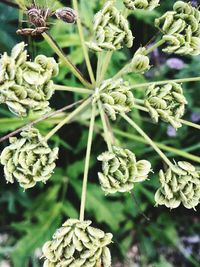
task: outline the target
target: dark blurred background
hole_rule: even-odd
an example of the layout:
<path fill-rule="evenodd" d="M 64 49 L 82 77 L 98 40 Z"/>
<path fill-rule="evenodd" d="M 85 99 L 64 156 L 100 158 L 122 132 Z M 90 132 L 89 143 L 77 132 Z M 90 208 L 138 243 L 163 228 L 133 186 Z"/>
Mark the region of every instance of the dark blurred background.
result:
<path fill-rule="evenodd" d="M 90 169 L 86 213 L 86 219 L 92 219 L 94 225 L 114 234 L 114 242 L 111 247 L 114 267 L 185 267 L 200 266 L 200 223 L 199 211 L 189 210 L 181 207 L 171 211 L 164 207 L 155 207 L 154 194 L 159 185 L 158 176 L 158 170 L 163 167 L 163 163 L 151 147 L 143 143 L 135 131 L 119 119 L 112 125 L 113 131 L 120 145 L 128 148 L 136 154 L 138 159 L 147 159 L 151 161 L 154 169 L 150 180 L 136 186 L 134 190 L 134 199 L 130 194 L 110 196 L 105 196 L 98 184 L 97 172 L 100 167 L 96 158 L 106 147 L 101 135 L 99 118 L 97 120 Z M 50 238 L 57 227 L 69 217 L 78 217 L 84 162 L 90 112 L 80 115 L 73 123 L 62 128 L 51 140 L 51 145 L 60 147 L 59 158 L 54 175 L 46 185 L 39 184 L 33 188 L 24 192 L 17 183 L 7 185 L 4 177 L 2 167 L 0 167 L 1 178 L 0 183 L 0 267 L 37 267 L 42 266 L 41 253 L 42 244 Z M 154 19 L 173 7 L 174 1 L 170 0 L 166 1 L 160 0 L 161 6 L 152 12 L 134 12 L 129 17 L 131 28 L 135 37 L 134 47 L 130 50 L 124 49 L 115 53 L 110 64 L 107 77 L 111 77 L 129 60 L 140 45 L 150 45 L 159 37 L 158 32 L 154 25 Z M 196 76 L 200 76 L 200 57 L 184 57 L 164 54 L 160 49 L 156 49 L 151 56 L 152 67 L 145 76 L 132 74 L 126 77 L 132 84 L 147 81 L 162 80 Z M 173 128 L 165 123 L 153 124 L 147 114 L 133 110 L 130 115 L 149 135 L 156 142 L 199 156 L 200 146 L 198 130 L 184 126 L 176 132 Z M 33 38 L 23 38 L 15 34 L 16 30 L 25 25 L 22 20 L 26 19 L 23 12 L 0 1 L 0 53 L 6 51 L 10 53 L 11 48 L 17 43 L 24 40 L 28 45 L 29 54 L 32 59 L 39 54 L 57 57 L 41 37 Z M 70 58 L 87 77 L 86 67 L 77 32 L 76 25 L 67 25 L 59 21 L 52 20 L 51 31 L 52 35 Z M 185 118 L 198 124 L 200 120 L 200 82 L 184 83 L 184 92 L 189 102 Z M 99 9 L 104 1 L 92 0 L 80 0 L 81 18 L 85 30 L 86 40 L 91 35 L 93 14 Z M 22 120 L 11 114 L 5 105 L 0 105 L 0 136 L 4 135 L 27 123 L 28 119 Z M 82 95 L 66 92 L 56 92 L 51 101 L 51 108 L 57 109 L 80 99 Z M 60 73 L 55 79 L 56 83 L 71 86 L 82 86 L 61 62 Z M 37 125 L 43 135 L 47 134 L 50 129 L 63 118 L 63 114 L 57 118 L 51 119 Z M 169 151 L 164 151 L 170 159 L 180 160 L 187 160 Z M 54 9 L 61 4 L 71 6 L 70 1 L 54 1 Z M 92 66 L 96 68 L 96 55 L 91 53 Z M 141 89 L 134 92 L 138 99 L 144 97 Z M 7 145 L 8 140 L 0 144 L 0 152 Z M 199 5 L 198 1 L 192 1 L 192 5 Z M 200 161 L 192 163 L 198 166 Z M 47 3 L 52 7 L 52 1 Z"/>

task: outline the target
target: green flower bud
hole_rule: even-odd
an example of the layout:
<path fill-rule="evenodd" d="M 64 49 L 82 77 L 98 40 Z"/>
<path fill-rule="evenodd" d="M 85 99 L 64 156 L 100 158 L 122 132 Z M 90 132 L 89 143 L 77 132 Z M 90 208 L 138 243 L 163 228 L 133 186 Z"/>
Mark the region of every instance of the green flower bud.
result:
<path fill-rule="evenodd" d="M 148 175 L 151 170 L 151 165 L 149 161 L 144 160 L 136 161 L 135 154 L 128 150 L 113 146 L 113 152 L 107 151 L 101 154 L 98 158 L 99 161 L 102 161 L 102 172 L 98 173 L 99 178 L 102 189 L 104 191 L 108 194 L 108 193 L 112 194 L 118 192 L 130 192 L 133 188 L 135 183 L 145 181 L 148 177 Z"/>
<path fill-rule="evenodd" d="M 103 8 L 95 15 L 94 20 L 94 30 L 95 36 L 93 41 L 87 43 L 88 47 L 96 52 L 100 52 L 104 50 L 116 50 L 120 49 L 125 45 L 128 47 L 132 47 L 133 43 L 133 38 L 132 33 L 129 27 L 127 19 L 122 15 L 114 5 L 114 1 L 113 0 L 107 1 Z"/>
<path fill-rule="evenodd" d="M 167 43 L 167 47 L 162 51 L 169 53 L 183 54 L 194 55 L 199 55 L 200 53 L 200 11 L 189 3 L 185 3 L 181 1 L 177 1 L 173 7 L 173 11 L 169 11 L 159 18 L 155 20 L 155 25 L 164 33 L 163 38 Z"/>
<path fill-rule="evenodd" d="M 31 128 L 21 132 L 21 138 L 14 137 L 10 138 L 10 145 L 5 148 L 2 152 L 0 157 L 1 163 L 4 167 L 4 172 L 7 182 L 14 183 L 14 179 L 19 182 L 20 186 L 26 189 L 33 187 L 37 182 L 41 182 L 45 183 L 51 176 L 56 166 L 55 161 L 58 155 L 58 148 L 51 149 L 46 142 L 37 129 Z"/>
<path fill-rule="evenodd" d="M 153 121 L 156 123 L 158 123 L 159 118 L 166 122 L 170 123 L 176 129 L 182 126 L 180 122 L 181 117 L 184 115 L 185 107 L 187 103 L 187 101 L 183 94 L 183 91 L 181 85 L 176 83 L 171 82 L 169 83 L 161 86 L 151 85 L 151 86 L 147 88 L 145 95 L 145 105 L 149 111 Z"/>
<path fill-rule="evenodd" d="M 116 120 L 116 114 L 129 112 L 133 106 L 134 104 L 134 97 L 131 91 L 129 90 L 131 89 L 128 82 L 124 82 L 123 79 L 114 80 L 110 79 L 109 79 L 102 82 L 99 88 L 96 89 L 96 93 L 94 95 L 94 100 L 101 100 L 104 109 L 107 114 L 112 120 Z"/>
<path fill-rule="evenodd" d="M 141 73 L 143 73 L 149 70 L 150 68 L 150 61 L 148 57 L 148 56 L 145 55 L 146 49 L 144 48 L 139 48 L 134 55 L 132 60 L 130 64 L 130 72 Z"/>
<path fill-rule="evenodd" d="M 54 92 L 54 88 L 53 84 L 52 77 L 58 75 L 58 65 L 53 58 L 48 58 L 42 55 L 37 56 L 33 62 L 27 60 L 27 51 L 23 49 L 25 49 L 25 45 L 23 42 L 18 44 L 13 48 L 11 52 L 11 56 L 8 56 L 6 52 L 2 56 L 0 60 L 0 103 L 5 103 L 12 112 L 18 116 L 27 116 L 28 111 L 31 110 L 40 114 L 46 113 L 50 110 L 49 105 L 49 100 Z"/>
<path fill-rule="evenodd" d="M 161 0 L 123 0 L 123 2 L 127 9 L 133 10 L 138 9 L 152 10 L 158 6 L 160 1 Z"/>
<path fill-rule="evenodd" d="M 159 174 L 161 186 L 157 191 L 155 195 L 155 200 L 157 205 L 164 205 L 169 208 L 173 209 L 178 207 L 182 203 L 186 208 L 190 209 L 194 208 L 199 204 L 200 200 L 200 172 L 196 170 L 194 166 L 188 162 L 180 161 L 173 168 L 169 168 L 165 173 L 161 170 Z"/>
<path fill-rule="evenodd" d="M 102 266 L 107 267 L 111 267 L 111 255 L 109 250 L 107 246 L 112 242 L 112 234 L 108 233 L 107 234 L 100 230 L 91 226 L 92 221 L 82 221 L 75 219 L 68 219 L 55 233 L 52 240 L 45 243 L 43 247 L 43 255 L 46 259 L 44 263 L 43 267 L 59 267 L 63 266 L 74 267 L 79 267 L 83 266 L 90 267 Z"/>

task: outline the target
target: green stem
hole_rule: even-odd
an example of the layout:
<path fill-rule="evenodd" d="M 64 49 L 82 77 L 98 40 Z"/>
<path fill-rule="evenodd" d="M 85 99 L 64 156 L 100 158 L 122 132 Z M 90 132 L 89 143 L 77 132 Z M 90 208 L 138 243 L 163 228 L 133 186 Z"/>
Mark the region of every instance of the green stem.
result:
<path fill-rule="evenodd" d="M 100 79 L 102 71 L 103 56 L 102 52 L 98 52 L 97 54 L 98 54 L 97 64 L 96 77 L 96 86 L 99 86 L 100 82 Z"/>
<path fill-rule="evenodd" d="M 171 162 L 166 156 L 152 140 L 136 123 L 125 114 L 121 114 L 122 117 L 137 131 L 154 149 L 160 156 L 164 161 L 167 165 L 173 169 L 174 167 L 174 166 Z"/>
<path fill-rule="evenodd" d="M 155 85 L 161 85 L 166 84 L 172 82 L 180 83 L 191 82 L 200 81 L 200 76 L 198 77 L 185 78 L 181 79 L 168 80 L 162 81 L 158 81 L 147 83 L 136 84 L 131 86 L 132 89 L 137 88 L 149 87 L 150 86 L 154 84 Z"/>
<path fill-rule="evenodd" d="M 90 156 L 91 152 L 92 142 L 94 128 L 96 109 L 96 104 L 93 104 L 92 108 L 92 112 L 91 117 L 89 130 L 87 146 L 85 162 L 84 175 L 83 179 L 82 194 L 81 198 L 80 215 L 80 220 L 83 221 L 84 221 L 84 215 L 86 202 L 87 186 L 88 177 L 90 160 Z"/>
<path fill-rule="evenodd" d="M 58 91 L 64 91 L 75 92 L 85 94 L 91 94 L 92 92 L 92 90 L 83 88 L 72 87 L 61 85 L 54 84 L 54 89 Z"/>
<path fill-rule="evenodd" d="M 69 59 L 64 53 L 61 48 L 57 45 L 56 41 L 48 34 L 47 33 L 43 33 L 42 35 L 43 37 L 53 50 L 60 58 L 70 70 L 80 81 L 84 86 L 88 88 L 92 88 L 92 86 L 89 82 L 85 80 L 83 76 L 77 68 L 72 63 Z"/>
<path fill-rule="evenodd" d="M 153 49 L 154 50 L 165 43 L 165 41 L 166 40 L 162 39 L 161 40 L 157 42 L 148 49 L 146 50 L 145 55 L 147 55 L 151 53 L 152 51 L 153 53 Z"/>
<path fill-rule="evenodd" d="M 180 119 L 180 121 L 181 123 L 186 125 L 190 127 L 196 128 L 196 129 L 200 130 L 200 125 L 193 123 L 189 121 Z"/>
<path fill-rule="evenodd" d="M 89 98 L 85 101 L 77 108 L 71 113 L 63 120 L 54 128 L 46 135 L 45 140 L 47 140 L 53 136 L 56 132 L 66 124 L 69 122 L 79 113 L 87 106 L 91 103 L 91 99 Z"/>
<path fill-rule="evenodd" d="M 100 81 L 101 81 L 103 80 L 108 68 L 111 58 L 113 54 L 113 51 L 108 51 L 106 54 L 103 64 L 103 65 L 100 77 Z"/>
<path fill-rule="evenodd" d="M 76 10 L 77 16 L 77 24 L 80 38 L 83 51 L 86 63 L 86 64 L 88 71 L 92 84 L 95 84 L 95 80 L 94 75 L 90 61 L 90 60 L 87 47 L 86 47 L 84 38 L 83 29 L 81 24 L 79 12 L 78 8 L 78 4 L 77 0 L 73 0 L 73 5 L 75 12 Z"/>
<path fill-rule="evenodd" d="M 178 120 L 181 122 L 181 123 L 190 127 L 196 128 L 196 129 L 200 130 L 200 125 L 198 124 L 193 123 L 189 121 L 181 119 Z M 145 107 L 135 104 L 134 103 L 134 107 L 142 111 L 149 113 L 149 110 Z M 137 102 L 141 103 L 141 100 L 137 101 L 137 98 L 136 100 L 136 104 Z"/>
<path fill-rule="evenodd" d="M 100 114 L 103 127 L 104 130 L 105 140 L 107 144 L 108 149 L 111 153 L 113 151 L 112 148 L 112 143 L 111 139 L 109 135 L 109 131 L 107 125 L 105 117 L 105 114 L 103 109 L 102 104 L 99 100 L 98 102 L 98 106 Z"/>

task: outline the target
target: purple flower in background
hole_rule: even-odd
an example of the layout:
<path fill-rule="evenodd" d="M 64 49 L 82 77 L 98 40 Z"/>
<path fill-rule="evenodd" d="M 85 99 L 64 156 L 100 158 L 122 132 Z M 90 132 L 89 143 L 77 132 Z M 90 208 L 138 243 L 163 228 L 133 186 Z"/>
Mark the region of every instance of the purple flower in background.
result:
<path fill-rule="evenodd" d="M 166 63 L 169 68 L 179 70 L 183 69 L 185 64 L 184 65 L 184 61 L 178 58 L 171 58 L 167 60 Z"/>
<path fill-rule="evenodd" d="M 200 120 L 200 113 L 195 113 L 194 111 L 191 115 L 191 118 L 192 122 L 199 122 Z"/>
<path fill-rule="evenodd" d="M 171 137 L 175 137 L 177 134 L 176 129 L 174 127 L 170 126 L 168 126 L 167 131 L 167 135 Z"/>
<path fill-rule="evenodd" d="M 191 3 L 193 7 L 197 7 L 198 5 L 198 1 L 194 0 L 192 0 Z"/>

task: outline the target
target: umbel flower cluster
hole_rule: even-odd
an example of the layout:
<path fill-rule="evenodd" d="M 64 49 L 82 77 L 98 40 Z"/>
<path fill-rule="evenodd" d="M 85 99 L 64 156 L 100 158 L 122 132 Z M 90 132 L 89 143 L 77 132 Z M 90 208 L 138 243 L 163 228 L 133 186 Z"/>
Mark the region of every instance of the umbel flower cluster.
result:
<path fill-rule="evenodd" d="M 133 36 L 131 31 L 129 28 L 128 22 L 118 9 L 114 5 L 114 1 L 110 0 L 112 1 L 107 1 L 102 10 L 97 13 L 94 18 L 94 25 L 93 29 L 95 34 L 94 40 L 88 43 L 87 42 L 88 47 L 95 51 L 100 52 L 104 50 L 116 50 L 120 49 L 125 45 L 130 48 L 133 43 Z"/>
<path fill-rule="evenodd" d="M 127 8 L 131 10 L 140 9 L 148 10 L 152 10 L 158 6 L 160 1 L 161 0 L 123 0 L 123 2 L 126 7 Z"/>
<path fill-rule="evenodd" d="M 173 11 L 169 11 L 159 18 L 155 20 L 155 25 L 164 33 L 163 38 L 164 41 L 168 42 L 168 47 L 162 50 L 169 53 L 183 54 L 196 55 L 200 55 L 200 11 L 189 3 L 186 3 L 182 1 L 177 1 L 173 7 Z"/>
<path fill-rule="evenodd" d="M 130 192 L 133 188 L 135 183 L 145 181 L 148 177 L 148 175 L 151 170 L 151 165 L 149 161 L 145 160 L 136 161 L 136 158 L 134 153 L 127 149 L 123 149 L 119 147 L 113 146 L 113 152 L 107 151 L 101 154 L 97 159 L 102 162 L 102 172 L 98 173 L 99 178 L 102 188 L 106 193 L 110 193 L 112 194 L 118 192 Z"/>
<path fill-rule="evenodd" d="M 95 267 L 100 266 L 107 267 L 111 267 L 111 257 L 110 252 L 107 246 L 112 242 L 112 234 L 108 233 L 104 233 L 102 230 L 95 228 L 91 226 L 92 221 L 82 221 L 75 219 L 69 219 L 63 224 L 61 228 L 57 230 L 53 236 L 53 240 L 45 243 L 43 247 L 43 254 L 46 259 L 43 266 L 46 267 L 79 267 L 83 266 L 88 267 Z"/>
<path fill-rule="evenodd" d="M 160 171 L 160 180 L 161 186 L 158 190 L 155 195 L 155 200 L 158 205 L 164 205 L 172 209 L 177 208 L 181 203 L 188 209 L 193 209 L 199 204 L 200 200 L 200 172 L 196 170 L 194 166 L 188 162 L 179 161 L 176 166 L 175 170 L 170 168 L 166 172 Z"/>
<path fill-rule="evenodd" d="M 184 95 L 183 96 L 183 91 L 181 85 L 173 82 L 171 82 L 161 86 L 157 86 L 154 84 L 148 87 L 146 91 L 145 98 L 145 105 L 148 109 L 153 121 L 157 124 L 160 117 L 164 121 L 168 122 L 176 129 L 182 126 L 180 122 L 180 120 L 184 114 L 185 108 L 186 103 L 187 105 L 187 101 Z"/>
<path fill-rule="evenodd" d="M 96 94 L 95 92 L 94 98 L 99 99 L 101 100 L 104 109 L 107 114 L 112 120 L 116 120 L 116 114 L 122 113 L 124 112 L 126 113 L 130 111 L 134 104 L 134 98 L 133 94 L 130 89 L 131 89 L 129 83 L 124 81 L 122 80 L 124 79 L 118 79 L 114 81 L 111 79 L 109 79 L 104 81 L 100 84 L 99 88 L 96 89 Z"/>
<path fill-rule="evenodd" d="M 49 100 L 54 92 L 53 85 L 52 77 L 58 75 L 58 65 L 53 58 L 47 58 L 46 56 L 42 55 L 37 56 L 33 62 L 27 60 L 27 52 L 25 49 L 25 43 L 23 42 L 18 44 L 12 49 L 11 56 L 8 56 L 6 52 L 2 56 L 0 60 L 0 103 L 5 103 L 13 113 L 17 115 L 22 117 L 27 116 L 28 111 L 31 110 L 40 114 L 44 114 L 50 110 L 49 105 Z"/>
<path fill-rule="evenodd" d="M 55 161 L 58 155 L 58 148 L 51 149 L 46 142 L 39 132 L 36 128 L 31 128 L 21 132 L 21 138 L 11 137 L 10 140 L 10 145 L 5 148 L 2 152 L 0 157 L 1 163 L 4 167 L 4 171 L 7 182 L 13 183 L 15 179 L 19 182 L 20 186 L 26 189 L 33 187 L 37 182 L 41 182 L 45 183 L 51 176 L 55 167 L 56 167 Z"/>
<path fill-rule="evenodd" d="M 47 144 L 47 140 L 64 125 L 87 107 L 92 106 L 85 163 L 80 214 L 80 219 L 68 219 L 55 233 L 51 241 L 47 241 L 43 247 L 44 267 L 111 267 L 111 255 L 107 246 L 112 242 L 112 234 L 104 232 L 91 226 L 92 221 L 84 221 L 84 215 L 91 148 L 96 116 L 100 114 L 104 131 L 104 135 L 108 150 L 100 155 L 98 159 L 102 164 L 102 168 L 98 175 L 101 187 L 105 194 L 123 193 L 130 192 L 134 187 L 136 183 L 147 180 L 151 169 L 151 163 L 146 160 L 137 160 L 135 154 L 129 150 L 119 147 L 111 136 L 108 118 L 116 121 L 117 115 L 129 123 L 162 158 L 168 166 L 167 172 L 160 171 L 160 186 L 155 195 L 156 205 L 164 205 L 171 209 L 178 207 L 181 203 L 188 209 L 195 208 L 200 202 L 200 173 L 191 163 L 180 161 L 174 165 L 151 139 L 127 113 L 134 107 L 149 112 L 153 120 L 156 124 L 160 119 L 171 124 L 176 129 L 181 127 L 182 118 L 187 102 L 180 84 L 172 82 L 160 82 L 145 84 L 141 86 L 147 88 L 144 99 L 135 99 L 131 90 L 133 86 L 125 80 L 124 74 L 133 72 L 142 74 L 150 69 L 149 53 L 166 42 L 168 46 L 163 51 L 194 55 L 200 54 L 200 12 L 189 4 L 179 1 L 174 4 L 174 9 L 155 21 L 156 26 L 162 31 L 163 35 L 162 39 L 150 48 L 141 47 L 135 53 L 131 61 L 120 70 L 114 77 L 103 80 L 113 51 L 118 50 L 125 46 L 132 47 L 134 39 L 127 19 L 128 11 L 138 9 L 151 10 L 159 5 L 160 0 L 123 0 L 125 7 L 123 11 L 118 10 L 114 0 L 106 1 L 104 7 L 94 16 L 94 38 L 86 44 L 94 51 L 98 52 L 97 76 L 95 81 L 94 75 L 86 49 L 84 53 L 91 83 L 86 80 L 82 74 L 66 57 L 64 62 L 87 88 L 76 88 L 66 87 L 73 92 L 81 90 L 89 91 L 89 97 L 62 121 L 44 138 L 36 128 L 29 128 L 22 131 L 19 138 L 11 137 L 9 146 L 5 148 L 1 154 L 0 159 L 3 166 L 6 180 L 12 183 L 17 180 L 24 189 L 32 188 L 39 181 L 44 183 L 52 176 L 58 154 L 58 148 L 51 149 Z M 29 110 L 39 113 L 45 113 L 49 111 L 49 101 L 54 91 L 54 85 L 52 79 L 58 72 L 58 65 L 53 58 L 48 58 L 42 55 L 37 56 L 33 62 L 27 59 L 27 53 L 24 42 L 13 47 L 10 57 L 5 52 L 0 60 L 0 103 L 5 103 L 14 114 L 24 117 L 28 115 Z M 54 40 L 43 33 L 46 40 L 60 56 L 61 51 Z M 65 8 L 61 10 L 65 14 L 70 10 Z M 82 46 L 86 45 L 81 35 Z M 65 57 L 63 52 L 61 58 Z M 98 105 L 98 113 L 96 109 Z"/>

